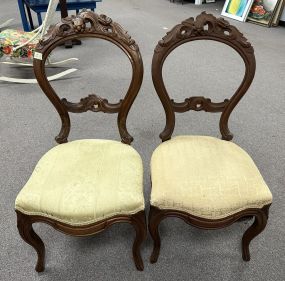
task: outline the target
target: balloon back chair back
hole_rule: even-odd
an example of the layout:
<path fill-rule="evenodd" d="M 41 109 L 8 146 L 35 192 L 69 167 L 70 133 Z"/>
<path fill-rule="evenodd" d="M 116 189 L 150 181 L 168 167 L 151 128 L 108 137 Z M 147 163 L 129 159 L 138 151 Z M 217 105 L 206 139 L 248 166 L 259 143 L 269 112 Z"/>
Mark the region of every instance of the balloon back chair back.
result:
<path fill-rule="evenodd" d="M 250 156 L 238 146 L 230 141 L 233 137 L 228 127 L 228 121 L 232 111 L 247 91 L 253 80 L 255 72 L 256 65 L 253 47 L 238 29 L 223 19 L 218 19 L 213 16 L 204 12 L 195 18 L 190 18 L 175 26 L 157 45 L 154 52 L 152 64 L 152 75 L 154 86 L 164 108 L 166 116 L 166 125 L 160 136 L 163 142 L 154 152 L 151 161 L 152 190 L 151 195 L 151 207 L 149 217 L 149 229 L 154 241 L 154 247 L 151 259 L 153 263 L 157 261 L 160 249 L 160 238 L 158 228 L 160 221 L 167 217 L 177 217 L 194 226 L 205 229 L 215 229 L 225 227 L 244 217 L 255 217 L 255 222 L 245 233 L 242 240 L 243 260 L 249 260 L 249 242 L 264 229 L 268 218 L 268 212 L 272 199 L 271 193 Z M 232 97 L 221 102 L 213 102 L 208 98 L 201 96 L 187 97 L 184 102 L 176 102 L 170 98 L 163 80 L 162 71 L 165 60 L 178 46 L 197 40 L 213 40 L 226 44 L 235 50 L 243 59 L 245 66 L 245 73 L 242 82 Z M 171 138 L 175 125 L 175 112 L 182 113 L 190 110 L 212 112 L 221 112 L 220 123 L 220 130 L 223 140 L 206 136 L 178 136 L 172 139 Z"/>
<path fill-rule="evenodd" d="M 22 66 L 32 66 L 32 62 L 34 55 L 36 46 L 42 39 L 47 33 L 49 29 L 52 24 L 57 7 L 59 3 L 59 0 L 50 0 L 45 18 L 42 24 L 36 29 L 30 32 L 26 32 L 19 30 L 12 29 L 8 29 L 1 31 L 0 36 L 0 58 L 6 56 L 10 57 L 10 61 L 5 61 L 1 63 L 3 64 L 15 65 Z M 12 78 L 4 76 L 0 76 L 0 81 L 10 82 L 17 83 L 37 83 L 36 79 L 28 79 Z M 58 79 L 71 73 L 76 71 L 78 69 L 72 68 L 52 76 L 48 77 L 49 81 Z M 71 58 L 64 60 L 56 62 L 51 62 L 51 58 L 47 58 L 47 65 L 52 66 L 58 66 L 69 62 L 79 60 L 76 58 Z"/>
<path fill-rule="evenodd" d="M 133 246 L 133 256 L 137 270 L 143 270 L 143 264 L 140 253 L 140 246 L 146 236 L 146 227 L 143 191 L 143 170 L 141 156 L 129 145 L 133 140 L 127 129 L 126 124 L 128 113 L 139 91 L 143 77 L 143 64 L 139 49 L 135 42 L 120 25 L 103 15 L 98 15 L 92 12 L 83 12 L 75 17 L 67 18 L 53 29 L 51 33 L 44 37 L 37 46 L 34 67 L 36 77 L 41 88 L 58 112 L 62 122 L 62 128 L 55 140 L 60 144 L 49 151 L 41 158 L 29 180 L 17 197 L 15 206 L 17 214 L 19 233 L 25 241 L 35 248 L 38 254 L 37 271 L 44 271 L 44 244 L 33 230 L 32 223 L 41 222 L 49 224 L 56 229 L 64 233 L 76 236 L 83 236 L 92 235 L 105 229 L 115 223 L 129 223 L 135 227 L 136 235 Z M 77 103 L 72 103 L 64 99 L 60 99 L 48 81 L 45 71 L 45 63 L 51 51 L 59 45 L 68 40 L 88 37 L 97 38 L 109 41 L 119 47 L 129 59 L 132 66 L 132 79 L 125 97 L 117 103 L 109 103 L 108 100 L 94 94 L 82 99 Z M 108 140 L 84 139 L 67 143 L 70 127 L 69 112 L 79 113 L 88 111 L 110 113 L 118 113 L 117 123 L 122 142 Z"/>

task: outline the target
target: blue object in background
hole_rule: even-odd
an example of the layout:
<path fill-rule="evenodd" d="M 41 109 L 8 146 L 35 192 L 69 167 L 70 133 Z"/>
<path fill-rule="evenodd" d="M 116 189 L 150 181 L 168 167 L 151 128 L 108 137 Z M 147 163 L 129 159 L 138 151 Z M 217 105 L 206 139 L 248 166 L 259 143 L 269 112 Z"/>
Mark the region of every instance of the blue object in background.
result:
<path fill-rule="evenodd" d="M 47 11 L 49 0 L 18 0 L 18 4 L 22 21 L 24 31 L 30 31 L 34 29 L 34 25 L 32 17 L 31 11 L 34 11 L 37 15 L 38 20 L 38 24 L 41 25 L 42 24 L 42 20 L 41 13 L 43 13 Z M 97 2 L 102 2 L 102 0 L 66 0 L 67 2 L 67 10 L 76 10 L 77 14 L 82 8 L 91 9 L 93 12 L 96 8 Z M 60 8 L 58 4 L 57 11 L 60 11 Z"/>

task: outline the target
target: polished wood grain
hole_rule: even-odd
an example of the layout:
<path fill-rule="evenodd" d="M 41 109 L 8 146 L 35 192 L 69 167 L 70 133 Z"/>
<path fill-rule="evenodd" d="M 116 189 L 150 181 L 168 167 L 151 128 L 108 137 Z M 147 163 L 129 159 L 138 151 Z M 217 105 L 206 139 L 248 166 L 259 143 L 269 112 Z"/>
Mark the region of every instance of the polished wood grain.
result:
<path fill-rule="evenodd" d="M 150 259 L 151 263 L 155 263 L 157 261 L 160 251 L 161 241 L 159 233 L 159 225 L 162 220 L 169 217 L 173 217 L 180 218 L 188 224 L 202 229 L 218 229 L 223 228 L 229 226 L 240 219 L 245 217 L 248 219 L 253 217 L 255 218 L 254 222 L 247 230 L 244 234 L 242 240 L 242 256 L 244 261 L 250 261 L 249 245 L 253 238 L 263 231 L 267 223 L 269 209 L 270 205 L 266 205 L 261 209 L 247 209 L 239 212 L 233 215 L 220 219 L 216 220 L 212 220 L 198 217 L 185 212 L 179 210 L 165 209 L 160 209 L 154 206 L 150 206 L 149 219 L 149 231 L 154 242 L 152 254 Z"/>
<path fill-rule="evenodd" d="M 42 216 L 30 215 L 26 215 L 17 210 L 17 226 L 20 234 L 24 241 L 31 245 L 36 251 L 38 255 L 38 259 L 35 270 L 39 272 L 44 271 L 45 249 L 44 243 L 34 231 L 32 225 L 39 222 L 48 224 L 60 232 L 73 236 L 81 237 L 94 235 L 105 230 L 114 224 L 119 223 L 128 223 L 134 226 L 135 232 L 135 237 L 132 250 L 133 254 L 133 258 L 137 269 L 141 271 L 144 267 L 140 252 L 140 248 L 142 243 L 146 238 L 147 233 L 145 213 L 144 210 L 133 215 L 120 215 L 116 216 L 91 224 L 79 226 L 75 226 L 63 223 L 54 219 Z"/>

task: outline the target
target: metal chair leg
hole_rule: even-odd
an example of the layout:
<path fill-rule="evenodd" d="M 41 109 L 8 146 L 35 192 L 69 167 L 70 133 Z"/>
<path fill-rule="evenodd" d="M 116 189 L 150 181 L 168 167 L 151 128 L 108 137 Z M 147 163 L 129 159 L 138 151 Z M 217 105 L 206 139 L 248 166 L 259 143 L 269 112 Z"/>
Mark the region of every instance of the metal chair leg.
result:
<path fill-rule="evenodd" d="M 18 5 L 21 17 L 23 27 L 24 31 L 29 32 L 27 31 L 31 31 L 31 28 L 28 22 L 25 8 L 25 4 L 23 0 L 18 0 Z"/>
<path fill-rule="evenodd" d="M 41 13 L 37 13 L 38 22 L 39 26 L 42 25 L 42 20 Z"/>
<path fill-rule="evenodd" d="M 34 26 L 32 16 L 30 7 L 27 6 L 26 8 L 28 16 L 30 27 L 33 31 L 35 29 Z"/>

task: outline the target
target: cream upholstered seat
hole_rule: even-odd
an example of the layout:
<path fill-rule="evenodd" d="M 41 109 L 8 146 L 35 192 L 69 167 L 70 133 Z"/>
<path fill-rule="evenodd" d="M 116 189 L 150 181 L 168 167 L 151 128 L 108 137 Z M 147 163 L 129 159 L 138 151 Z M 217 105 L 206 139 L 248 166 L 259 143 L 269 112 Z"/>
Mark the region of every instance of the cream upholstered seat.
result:
<path fill-rule="evenodd" d="M 16 200 L 16 210 L 28 215 L 38 215 L 48 217 L 67 224 L 74 225 L 84 225 L 92 223 L 120 214 L 134 214 L 144 209 L 143 186 L 143 170 L 141 156 L 130 146 L 116 141 L 106 140 L 79 140 L 57 146 L 53 148 L 44 155 L 38 163 L 31 177 L 19 194 Z"/>
<path fill-rule="evenodd" d="M 223 218 L 249 208 L 260 208 L 272 202 L 272 195 L 256 166 L 248 154 L 234 143 L 207 136 L 179 136 L 163 143 L 157 147 L 153 154 L 151 161 L 152 188 L 151 199 L 151 205 L 163 209 L 173 209 L 183 211 L 202 218 L 213 219 Z"/>

